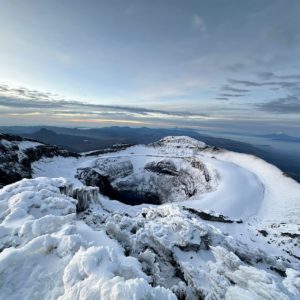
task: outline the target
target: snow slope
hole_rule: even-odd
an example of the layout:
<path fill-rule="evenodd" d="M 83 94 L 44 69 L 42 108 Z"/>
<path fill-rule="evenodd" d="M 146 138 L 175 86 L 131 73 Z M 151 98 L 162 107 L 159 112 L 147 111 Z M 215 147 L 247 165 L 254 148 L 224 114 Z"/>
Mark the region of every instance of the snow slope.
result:
<path fill-rule="evenodd" d="M 291 178 L 284 176 L 281 170 L 274 166 L 254 156 L 237 153 L 227 151 L 218 155 L 219 160 L 229 161 L 234 163 L 255 174 L 263 185 L 265 189 L 264 193 L 264 197 L 256 217 L 269 221 L 278 220 L 276 221 L 287 222 L 300 223 L 300 184 L 295 181 Z"/>
<path fill-rule="evenodd" d="M 300 184 L 284 176 L 279 169 L 255 157 L 213 148 L 195 140 L 184 137 L 167 137 L 153 144 L 134 146 L 118 152 L 94 156 L 45 158 L 32 164 L 34 179 L 25 179 L 0 189 L 0 299 L 300 299 Z M 152 175 L 144 168 L 150 164 L 158 177 L 168 182 L 176 177 L 188 176 L 188 186 L 193 179 L 196 188 L 194 194 L 187 196 L 178 192 L 177 197 L 170 198 L 171 203 L 156 205 L 143 204 L 131 206 L 109 198 L 97 192 L 96 188 L 87 188 L 78 177 L 78 170 L 87 169 L 100 173 L 124 184 L 131 183 L 132 177 L 145 183 L 144 178 Z M 162 161 L 172 161 L 171 168 L 169 164 L 160 166 Z M 203 188 L 209 181 L 210 189 Z M 120 166 L 129 167 L 125 171 Z"/>

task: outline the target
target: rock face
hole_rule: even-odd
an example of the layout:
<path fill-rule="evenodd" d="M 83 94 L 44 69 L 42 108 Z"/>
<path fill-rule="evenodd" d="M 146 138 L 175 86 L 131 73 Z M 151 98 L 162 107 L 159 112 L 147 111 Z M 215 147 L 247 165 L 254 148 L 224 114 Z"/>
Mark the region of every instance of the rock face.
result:
<path fill-rule="evenodd" d="M 118 157 L 114 158 L 102 158 L 96 159 L 91 167 L 80 169 L 77 170 L 77 178 L 87 185 L 95 186 L 99 187 L 101 193 L 112 199 L 116 199 L 127 204 L 135 205 L 144 203 L 159 204 L 178 201 L 187 199 L 198 193 L 203 193 L 211 190 L 215 187 L 217 180 L 217 176 L 215 170 L 210 170 L 200 161 L 195 159 L 177 158 L 146 157 L 143 161 L 137 161 L 135 157 Z"/>
<path fill-rule="evenodd" d="M 31 163 L 39 160 L 44 157 L 49 157 L 60 156 L 67 157 L 71 156 L 78 157 L 79 155 L 59 148 L 55 146 L 47 145 L 41 143 L 34 140 L 23 138 L 22 137 L 5 134 L 0 134 L 0 187 L 4 186 L 8 184 L 13 183 L 22 179 L 23 178 L 31 178 Z"/>

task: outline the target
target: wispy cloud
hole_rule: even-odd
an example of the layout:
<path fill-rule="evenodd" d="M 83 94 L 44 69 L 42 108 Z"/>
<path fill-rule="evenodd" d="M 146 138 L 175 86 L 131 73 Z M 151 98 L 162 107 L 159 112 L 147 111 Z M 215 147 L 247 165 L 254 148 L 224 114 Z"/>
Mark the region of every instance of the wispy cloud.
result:
<path fill-rule="evenodd" d="M 296 74 L 280 75 L 276 74 L 272 72 L 259 72 L 258 75 L 260 77 L 263 79 L 267 80 L 271 79 L 275 79 L 292 80 L 300 80 L 300 74 Z"/>
<path fill-rule="evenodd" d="M 246 93 L 250 91 L 249 89 L 243 89 L 234 87 L 227 85 L 224 86 L 223 87 L 222 85 L 221 90 L 226 91 L 240 93 Z"/>
<path fill-rule="evenodd" d="M 275 113 L 279 113 L 286 114 L 286 113 L 291 114 L 295 114 L 300 113 L 300 98 L 291 95 L 289 96 L 284 97 L 276 99 L 275 99 L 266 103 L 261 103 L 257 105 L 258 108 L 262 110 Z"/>
<path fill-rule="evenodd" d="M 222 100 L 226 101 L 230 99 L 226 97 L 217 97 L 214 99 L 218 100 Z"/>
<path fill-rule="evenodd" d="M 225 97 L 229 98 L 234 97 L 243 97 L 246 95 L 242 94 L 233 94 L 224 93 L 220 94 L 221 97 Z"/>
<path fill-rule="evenodd" d="M 202 114 L 185 111 L 178 111 L 154 109 L 138 107 L 114 105 L 108 105 L 94 104 L 78 101 L 64 99 L 64 97 L 59 97 L 59 95 L 35 90 L 31 90 L 24 88 L 15 88 L 4 85 L 0 85 L 0 106 L 14 108 L 33 109 L 34 111 L 37 109 L 43 109 L 50 113 L 56 114 L 58 110 L 66 115 L 70 115 L 88 113 L 89 115 L 93 115 L 97 114 L 102 116 L 109 115 L 115 115 L 116 116 L 121 114 L 127 116 L 144 118 L 144 116 L 166 118 L 166 117 L 181 118 L 186 117 L 209 118 L 209 115 L 204 113 Z"/>
<path fill-rule="evenodd" d="M 192 23 L 193 27 L 201 31 L 202 32 L 206 32 L 206 26 L 204 21 L 203 18 L 196 14 L 192 16 Z"/>
<path fill-rule="evenodd" d="M 252 87 L 261 87 L 276 86 L 283 87 L 283 88 L 299 86 L 300 84 L 300 82 L 298 81 L 291 82 L 289 81 L 265 81 L 261 82 L 245 80 L 228 79 L 228 82 L 232 84 L 243 85 L 243 86 Z"/>

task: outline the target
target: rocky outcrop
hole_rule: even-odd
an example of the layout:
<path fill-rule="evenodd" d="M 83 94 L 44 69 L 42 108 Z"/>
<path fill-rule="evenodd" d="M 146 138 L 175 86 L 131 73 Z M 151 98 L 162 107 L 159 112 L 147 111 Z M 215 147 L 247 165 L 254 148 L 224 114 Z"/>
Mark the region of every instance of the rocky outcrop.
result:
<path fill-rule="evenodd" d="M 42 158 L 47 157 L 61 156 L 66 157 L 72 156 L 75 157 L 79 157 L 79 155 L 59 148 L 55 146 L 46 145 L 34 140 L 6 134 L 0 134 L 0 187 L 13 183 L 22 179 L 23 178 L 31 178 L 32 172 L 31 167 L 31 163 L 35 162 Z"/>

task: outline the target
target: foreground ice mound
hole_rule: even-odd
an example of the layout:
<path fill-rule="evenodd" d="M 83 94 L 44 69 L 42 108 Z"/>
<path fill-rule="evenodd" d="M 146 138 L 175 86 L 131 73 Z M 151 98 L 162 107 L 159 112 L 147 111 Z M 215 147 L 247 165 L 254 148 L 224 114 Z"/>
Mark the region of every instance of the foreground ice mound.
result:
<path fill-rule="evenodd" d="M 172 292 L 162 287 L 152 287 L 148 282 L 148 277 L 141 269 L 140 263 L 134 257 L 125 257 L 123 250 L 118 243 L 112 240 L 102 230 L 95 232 L 76 218 L 76 199 L 61 194 L 60 190 L 66 183 L 64 179 L 37 178 L 33 180 L 24 180 L 6 187 L 0 191 L 0 204 L 1 208 L 0 243 L 1 247 L 0 260 L 0 299 L 7 299 L 146 299 L 177 299 Z"/>
<path fill-rule="evenodd" d="M 220 223 L 229 226 L 244 226 L 243 223 L 225 220 L 216 216 L 207 221 L 208 214 L 202 214 L 199 210 L 187 208 L 172 204 L 149 208 L 136 212 L 114 210 L 114 205 L 90 189 L 91 197 L 86 197 L 88 203 L 84 212 L 76 213 L 77 198 L 80 193 L 72 193 L 72 186 L 64 179 L 37 178 L 30 180 L 25 179 L 0 190 L 0 277 L 0 299 L 204 299 L 298 299 L 300 290 L 299 281 L 299 263 L 295 260 L 268 254 L 258 248 L 253 248 L 223 233 L 215 225 Z M 72 194 L 75 198 L 65 195 Z"/>

